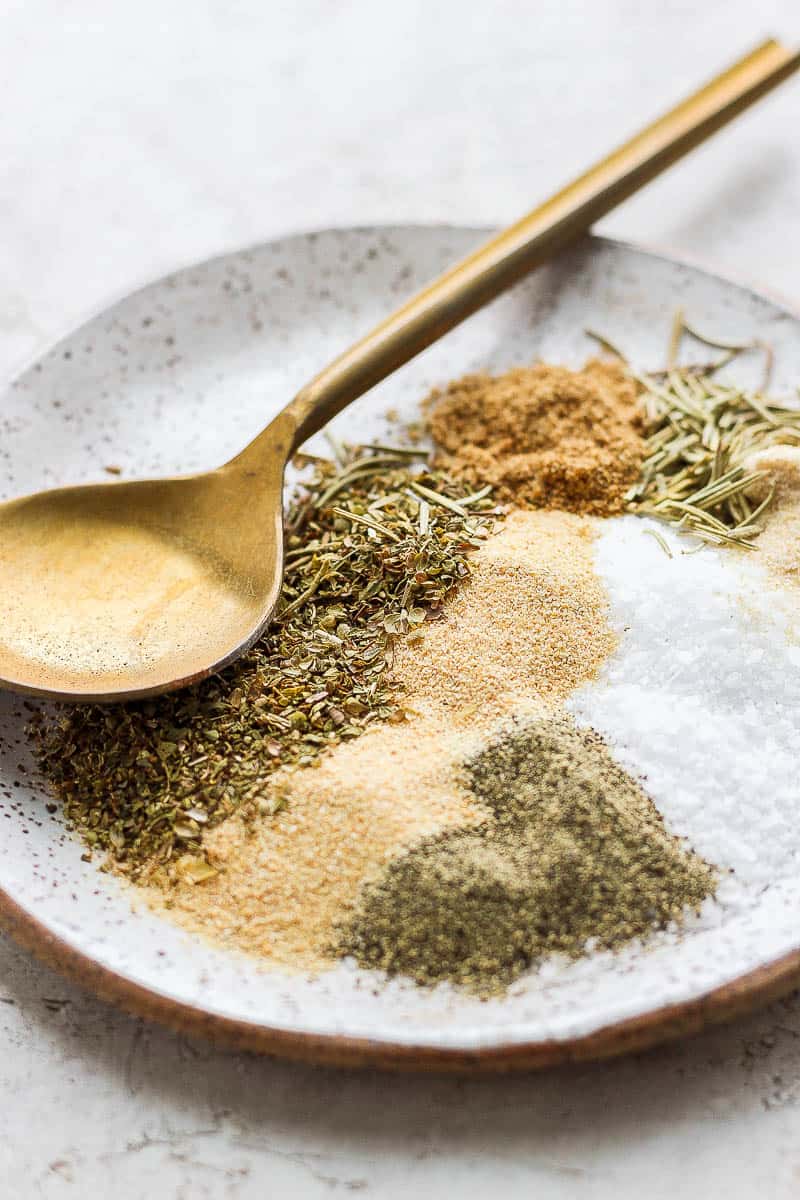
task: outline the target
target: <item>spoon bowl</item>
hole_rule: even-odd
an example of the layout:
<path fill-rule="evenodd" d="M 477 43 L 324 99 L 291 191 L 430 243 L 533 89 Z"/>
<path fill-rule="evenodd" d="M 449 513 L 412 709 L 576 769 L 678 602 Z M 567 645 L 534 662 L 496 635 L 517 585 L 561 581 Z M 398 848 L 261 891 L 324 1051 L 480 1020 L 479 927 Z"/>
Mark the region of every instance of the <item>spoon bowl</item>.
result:
<path fill-rule="evenodd" d="M 257 489 L 245 463 L 236 461 L 216 471 L 183 477 L 59 488 L 16 499 L 0 507 L 0 590 L 4 616 L 0 629 L 0 676 L 8 688 L 24 693 L 78 701 L 138 699 L 193 682 L 225 666 L 252 645 L 272 615 L 279 596 L 283 561 L 282 470 L 261 477 Z"/>

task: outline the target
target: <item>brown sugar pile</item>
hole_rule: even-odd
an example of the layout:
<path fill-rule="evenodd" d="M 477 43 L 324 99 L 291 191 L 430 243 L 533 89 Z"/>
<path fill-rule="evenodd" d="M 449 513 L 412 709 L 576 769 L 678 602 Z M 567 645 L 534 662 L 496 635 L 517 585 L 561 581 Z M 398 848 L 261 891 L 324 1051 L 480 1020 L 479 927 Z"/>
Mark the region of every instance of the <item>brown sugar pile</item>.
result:
<path fill-rule="evenodd" d="M 377 726 L 355 741 L 338 745 L 313 768 L 292 768 L 264 780 L 264 802 L 269 808 L 279 796 L 284 806 L 277 816 L 253 822 L 236 815 L 209 833 L 204 844 L 220 875 L 197 886 L 181 881 L 166 898 L 172 919 L 191 929 L 285 967 L 312 968 L 329 961 L 333 929 L 356 901 L 364 881 L 376 876 L 405 846 L 445 830 L 476 825 L 488 819 L 488 810 L 463 782 L 460 764 L 480 750 L 487 736 L 516 716 L 542 717 L 582 683 L 592 680 L 617 643 L 607 619 L 607 597 L 592 568 L 594 522 L 561 512 L 515 512 L 472 558 L 474 574 L 445 609 L 445 619 L 431 623 L 396 644 L 393 673 L 408 715 L 402 723 Z M 165 894 L 155 889 L 150 896 L 155 906 L 164 907 Z"/>
<path fill-rule="evenodd" d="M 643 458 L 644 443 L 636 384 L 618 363 L 590 360 L 581 371 L 544 364 L 512 369 L 496 377 L 483 373 L 469 375 L 430 395 L 425 404 L 428 428 L 437 448 L 436 463 L 453 474 L 478 486 L 491 483 L 496 499 L 527 508 L 555 508 L 607 517 L 623 511 L 625 493 L 637 478 Z"/>

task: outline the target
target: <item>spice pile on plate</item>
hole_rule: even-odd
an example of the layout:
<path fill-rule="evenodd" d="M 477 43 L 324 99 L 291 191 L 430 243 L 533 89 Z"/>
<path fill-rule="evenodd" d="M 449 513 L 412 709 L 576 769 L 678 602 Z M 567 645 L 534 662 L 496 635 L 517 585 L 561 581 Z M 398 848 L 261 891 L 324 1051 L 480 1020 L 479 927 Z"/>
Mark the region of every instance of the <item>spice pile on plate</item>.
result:
<path fill-rule="evenodd" d="M 560 716 L 527 723 L 502 735 L 465 764 L 466 785 L 488 808 L 490 819 L 476 828 L 458 828 L 422 840 L 387 865 L 364 889 L 354 914 L 340 931 L 337 949 L 353 955 L 360 964 L 406 975 L 425 985 L 450 980 L 486 993 L 501 988 L 548 954 L 559 952 L 573 958 L 581 956 L 589 943 L 608 950 L 681 918 L 686 907 L 697 909 L 715 887 L 715 871 L 665 830 L 657 811 L 640 786 L 614 762 L 600 738 L 590 730 L 579 730 L 570 718 Z"/>
<path fill-rule="evenodd" d="M 592 360 L 580 371 L 539 363 L 531 367 L 516 368 L 498 376 L 471 374 L 430 395 L 425 404 L 428 428 L 436 446 L 435 461 L 445 469 L 474 484 L 491 483 L 495 498 L 519 507 L 550 508 L 607 516 L 624 511 L 626 493 L 636 480 L 644 457 L 643 420 L 636 383 L 619 363 Z"/>
<path fill-rule="evenodd" d="M 799 413 L 717 380 L 718 363 L 642 375 L 623 362 L 590 361 L 582 371 L 539 364 L 495 376 L 471 375 L 431 394 L 423 408 L 434 451 L 369 446 L 341 453 L 338 463 L 312 458 L 288 511 L 286 577 L 277 621 L 248 655 L 215 678 L 176 695 L 127 706 L 42 711 L 32 725 L 42 771 L 91 856 L 144 888 L 153 904 L 192 930 L 287 968 L 321 968 L 341 957 L 425 984 L 449 981 L 487 995 L 553 954 L 568 958 L 617 947 L 682 921 L 715 892 L 719 872 L 664 826 L 642 782 L 627 775 L 598 734 L 576 725 L 563 706 L 578 689 L 591 686 L 617 648 L 605 591 L 594 565 L 594 543 L 607 520 L 627 511 L 655 518 L 684 534 L 687 551 L 709 544 L 753 549 L 772 504 L 775 444 L 798 441 Z"/>

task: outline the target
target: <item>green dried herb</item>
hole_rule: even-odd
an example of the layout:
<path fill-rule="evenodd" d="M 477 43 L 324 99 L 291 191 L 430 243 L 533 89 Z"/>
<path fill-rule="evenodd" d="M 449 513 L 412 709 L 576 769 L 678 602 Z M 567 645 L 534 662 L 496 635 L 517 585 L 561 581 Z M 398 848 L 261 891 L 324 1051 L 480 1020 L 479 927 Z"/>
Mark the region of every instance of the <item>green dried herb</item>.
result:
<path fill-rule="evenodd" d="M 688 324 L 681 309 L 674 316 L 668 351 L 668 367 L 662 372 L 638 373 L 612 341 L 588 329 L 587 334 L 624 362 L 640 386 L 645 417 L 646 453 L 638 480 L 625 496 L 628 511 L 658 519 L 703 542 L 752 549 L 763 526 L 758 522 L 773 498 L 764 472 L 748 470 L 747 463 L 753 454 L 776 444 L 800 444 L 800 410 L 776 404 L 760 391 L 749 390 L 719 381 L 717 372 L 739 354 L 755 349 L 765 355 L 765 387 L 772 370 L 772 348 L 757 339 L 743 344 L 704 335 Z M 706 346 L 725 351 L 723 357 L 708 365 L 674 366 L 685 334 Z"/>
<path fill-rule="evenodd" d="M 443 475 L 409 463 L 420 453 L 381 447 L 367 453 L 336 447 L 342 462 L 303 458 L 314 470 L 311 480 L 290 504 L 286 522 L 286 568 L 280 608 L 264 638 L 231 668 L 193 688 L 153 700 L 110 707 L 91 706 L 40 710 L 31 727 L 43 776 L 63 803 L 64 814 L 90 848 L 105 851 L 118 869 L 137 879 L 161 871 L 197 881 L 209 877 L 202 847 L 203 833 L 236 810 L 262 814 L 266 778 L 282 765 L 312 765 L 326 749 L 362 733 L 373 721 L 402 720 L 403 712 L 386 676 L 392 640 L 435 618 L 444 601 L 469 573 L 468 556 L 490 530 L 492 505 L 485 490 L 470 497 Z"/>
<path fill-rule="evenodd" d="M 765 396 L 718 382 L 714 377 L 685 369 L 668 371 L 662 381 L 634 373 L 642 387 L 646 416 L 647 452 L 638 482 L 625 495 L 629 511 L 659 519 L 706 542 L 752 549 L 763 526 L 758 521 L 771 502 L 772 490 L 765 491 L 765 473 L 747 468 L 747 461 L 755 452 L 780 443 L 800 444 L 800 411 L 773 404 Z"/>

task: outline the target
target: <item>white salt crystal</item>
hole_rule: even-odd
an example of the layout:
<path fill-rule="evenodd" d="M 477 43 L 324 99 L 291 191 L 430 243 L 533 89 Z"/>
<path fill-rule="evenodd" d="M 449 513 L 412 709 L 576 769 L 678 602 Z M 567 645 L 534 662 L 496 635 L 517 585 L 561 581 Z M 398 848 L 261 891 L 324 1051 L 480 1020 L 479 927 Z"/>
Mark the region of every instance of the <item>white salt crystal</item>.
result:
<path fill-rule="evenodd" d="M 800 727 L 800 646 L 787 644 L 786 615 L 781 605 L 775 605 L 775 587 L 756 565 L 735 552 L 709 549 L 693 555 L 681 554 L 682 539 L 667 533 L 675 557 L 669 559 L 652 539 L 643 536 L 642 522 L 628 517 L 606 523 L 597 545 L 597 567 L 610 593 L 612 622 L 620 636 L 620 647 L 600 680 L 574 697 L 570 705 L 577 718 L 602 732 L 625 767 L 640 777 L 671 828 L 722 869 L 735 869 L 737 890 L 750 893 L 768 882 L 793 876 L 795 852 L 798 848 L 796 756 Z M 728 887 L 717 918 L 722 921 L 732 893 Z"/>

